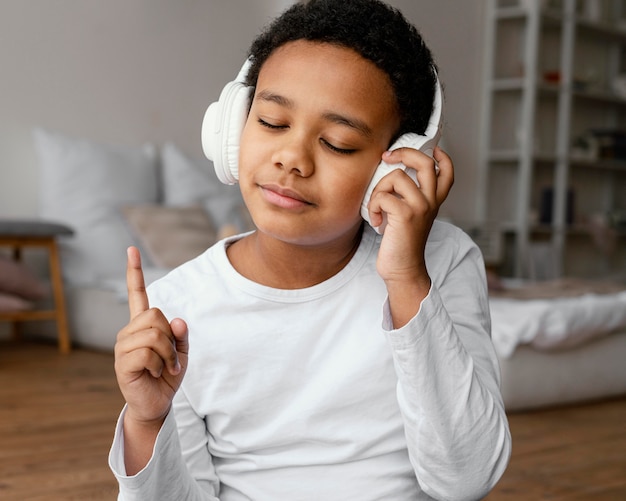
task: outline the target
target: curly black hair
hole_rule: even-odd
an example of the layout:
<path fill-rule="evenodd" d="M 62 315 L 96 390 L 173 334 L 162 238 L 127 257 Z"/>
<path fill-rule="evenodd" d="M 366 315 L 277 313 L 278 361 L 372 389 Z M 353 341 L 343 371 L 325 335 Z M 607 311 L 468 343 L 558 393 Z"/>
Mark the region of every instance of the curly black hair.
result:
<path fill-rule="evenodd" d="M 289 8 L 269 25 L 252 43 L 249 53 L 251 63 L 245 83 L 254 88 L 257 82 L 260 70 L 266 60 L 276 49 L 289 42 L 303 39 L 309 41 L 334 44 L 351 49 L 372 62 L 388 75 L 394 90 L 400 114 L 400 125 L 397 136 L 409 131 L 424 135 L 433 107 L 437 70 L 432 54 L 416 28 L 408 22 L 400 11 L 378 0 L 310 0 L 305 3 L 298 3 Z"/>

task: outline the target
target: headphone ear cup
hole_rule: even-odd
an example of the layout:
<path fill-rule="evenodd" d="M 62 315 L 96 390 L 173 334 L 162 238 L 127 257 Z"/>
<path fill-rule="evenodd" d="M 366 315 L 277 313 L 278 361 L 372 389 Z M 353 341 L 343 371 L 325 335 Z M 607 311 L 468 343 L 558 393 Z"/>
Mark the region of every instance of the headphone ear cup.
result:
<path fill-rule="evenodd" d="M 406 171 L 406 167 L 401 164 L 391 164 L 381 161 L 377 167 L 369 184 L 366 190 L 364 198 L 361 205 L 361 217 L 371 224 L 368 207 L 371 196 L 375 188 L 382 178 L 395 169 L 400 168 Z M 390 151 L 403 147 L 408 147 L 420 150 L 429 138 L 413 133 L 405 133 L 396 140 L 389 148 Z"/>
<path fill-rule="evenodd" d="M 250 93 L 250 88 L 235 80 L 225 86 L 218 101 L 211 104 L 205 114 L 202 126 L 202 147 L 207 158 L 213 162 L 218 179 L 225 184 L 236 184 L 239 178 L 238 167 L 240 139 L 247 118 Z"/>

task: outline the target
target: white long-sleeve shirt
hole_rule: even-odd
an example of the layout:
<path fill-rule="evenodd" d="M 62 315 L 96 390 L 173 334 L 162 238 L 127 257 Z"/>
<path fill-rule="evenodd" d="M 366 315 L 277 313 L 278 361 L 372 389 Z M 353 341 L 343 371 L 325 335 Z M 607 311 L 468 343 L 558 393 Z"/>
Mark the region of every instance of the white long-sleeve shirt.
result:
<path fill-rule="evenodd" d="M 262 501 L 476 499 L 484 497 L 504 472 L 510 453 L 510 434 L 499 390 L 499 369 L 490 337 L 490 322 L 482 256 L 472 241 L 455 226 L 436 221 L 426 247 L 426 262 L 433 286 L 416 316 L 400 330 L 392 327 L 385 284 L 375 270 L 380 237 L 368 227 L 352 260 L 341 272 L 321 284 L 298 290 L 279 290 L 257 284 L 239 275 L 228 262 L 225 240 L 148 287 L 150 304 L 161 309 L 168 318 L 182 317 L 189 326 L 189 364 L 185 377 L 158 437 L 151 460 L 143 470 L 131 477 L 125 475 L 121 418 L 108 461 L 120 484 L 120 501 L 183 500 Z"/>

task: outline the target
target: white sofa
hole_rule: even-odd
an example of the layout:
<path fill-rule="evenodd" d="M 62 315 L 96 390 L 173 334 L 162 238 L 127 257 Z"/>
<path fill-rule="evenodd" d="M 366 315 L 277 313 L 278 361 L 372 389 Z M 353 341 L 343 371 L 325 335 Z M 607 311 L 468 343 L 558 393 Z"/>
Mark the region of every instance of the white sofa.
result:
<path fill-rule="evenodd" d="M 75 230 L 73 237 L 59 239 L 71 335 L 73 344 L 100 350 L 113 350 L 117 332 L 128 320 L 128 311 L 123 295 L 125 284 L 126 250 L 131 244 L 140 247 L 147 282 L 205 250 L 220 237 L 250 228 L 251 223 L 237 187 L 227 186 L 219 182 L 209 161 L 193 159 L 183 153 L 171 142 L 159 149 L 151 144 L 135 147 L 102 144 L 91 140 L 72 138 L 37 128 L 34 132 L 34 142 L 40 165 L 40 215 L 46 219 L 66 224 Z"/>

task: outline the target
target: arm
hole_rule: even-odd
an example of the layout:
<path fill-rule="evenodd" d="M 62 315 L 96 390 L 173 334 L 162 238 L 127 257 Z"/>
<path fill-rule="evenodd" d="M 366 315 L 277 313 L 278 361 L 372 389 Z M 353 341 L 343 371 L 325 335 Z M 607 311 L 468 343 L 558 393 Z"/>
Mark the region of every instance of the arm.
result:
<path fill-rule="evenodd" d="M 383 212 L 387 217 L 387 223 L 377 259 L 377 271 L 385 282 L 389 298 L 389 305 L 394 327 L 399 328 L 406 324 L 419 310 L 421 302 L 427 295 L 430 289 L 431 281 L 426 265 L 425 250 L 431 228 L 441 205 L 446 199 L 454 181 L 454 170 L 452 162 L 448 155 L 437 147 L 432 158 L 416 150 L 409 148 L 402 148 L 383 154 L 383 160 L 390 163 L 401 163 L 415 170 L 418 185 L 404 172 L 400 170 L 392 171 L 380 181 L 374 190 L 368 207 L 372 225 L 377 226 L 383 222 Z M 440 168 L 437 173 L 435 160 Z"/>
<path fill-rule="evenodd" d="M 136 248 L 129 248 L 127 276 L 129 298 L 130 322 L 119 332 L 115 348 L 115 370 L 120 389 L 127 403 L 119 420 L 110 457 L 110 465 L 120 484 L 120 501 L 159 499 L 216 500 L 213 485 L 200 480 L 204 474 L 215 477 L 208 449 L 204 449 L 205 463 L 197 481 L 190 474 L 183 458 L 172 407 L 181 408 L 181 418 L 196 436 L 206 436 L 204 421 L 193 413 L 189 405 L 177 403 L 184 397 L 179 389 L 187 367 L 188 345 L 187 326 L 183 320 L 177 319 L 169 322 L 161 310 L 149 307 L 139 253 Z"/>
<path fill-rule="evenodd" d="M 135 475 L 127 475 L 125 468 L 124 434 L 122 425 L 126 409 L 123 411 L 117 426 L 114 440 L 109 456 L 109 465 L 119 484 L 119 492 L 118 501 L 131 501 L 183 499 L 190 501 L 218 501 L 219 482 L 210 455 L 206 446 L 206 431 L 203 420 L 195 414 L 189 405 L 182 391 L 179 391 L 174 399 L 173 410 L 168 413 L 158 434 L 152 454 L 144 468 Z"/>
<path fill-rule="evenodd" d="M 441 283 L 436 280 L 426 298 L 422 301 L 419 314 L 404 327 L 393 330 L 390 310 L 386 311 L 386 322 L 398 378 L 398 400 L 403 415 L 410 459 L 422 489 L 436 499 L 478 499 L 486 495 L 504 472 L 510 455 L 511 441 L 506 417 L 499 389 L 499 374 L 496 356 L 489 335 L 489 312 L 481 258 L 478 249 L 468 244 Z M 450 241 L 445 245 L 455 245 Z"/>
<path fill-rule="evenodd" d="M 384 323 L 392 347 L 398 380 L 398 401 L 403 414 L 410 458 L 422 489 L 436 499 L 476 499 L 485 495 L 504 472 L 510 453 L 510 436 L 499 389 L 498 365 L 490 338 L 490 321 L 482 256 L 472 241 L 460 232 L 442 241 L 443 233 L 428 241 L 435 218 L 453 183 L 454 177 L 452 160 L 438 147 L 433 153 L 440 169 L 437 175 L 434 161 L 416 150 L 401 148 L 383 156 L 390 163 L 401 162 L 416 170 L 419 187 L 402 171 L 394 171 L 381 180 L 369 202 L 373 225 L 385 212 L 388 220 L 378 256 L 377 268 L 386 285 L 388 294 Z"/>

